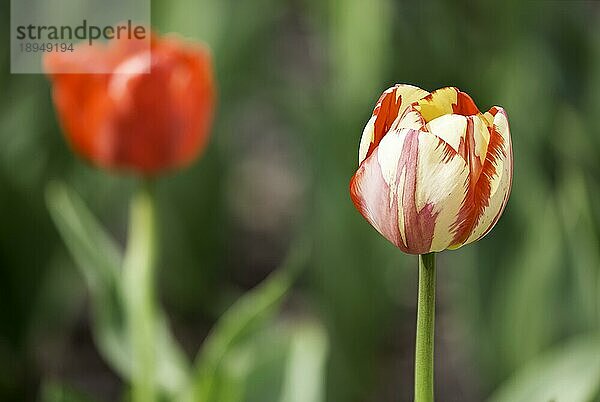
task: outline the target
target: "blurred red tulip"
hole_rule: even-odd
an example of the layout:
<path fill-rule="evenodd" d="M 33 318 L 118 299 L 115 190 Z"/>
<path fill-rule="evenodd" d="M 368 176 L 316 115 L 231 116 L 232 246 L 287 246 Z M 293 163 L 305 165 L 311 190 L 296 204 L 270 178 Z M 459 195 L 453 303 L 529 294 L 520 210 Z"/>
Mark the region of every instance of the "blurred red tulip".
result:
<path fill-rule="evenodd" d="M 513 159 L 509 126 L 506 112 L 499 105 L 482 114 L 469 95 L 453 87 L 442 88 L 430 93 L 410 85 L 396 85 L 382 94 L 364 130 L 359 149 L 359 167 L 350 184 L 351 197 L 357 209 L 381 234 L 403 251 L 410 254 L 423 254 L 461 247 L 485 236 L 498 221 L 507 203 L 512 185 Z"/>
<path fill-rule="evenodd" d="M 106 45 L 100 44 L 91 46 L 83 45 L 74 53 L 49 53 L 44 60 L 44 67 L 53 84 L 53 98 L 60 121 L 68 139 L 75 151 L 93 163 L 104 168 L 134 171 L 147 177 L 165 170 L 184 166 L 192 162 L 206 145 L 213 114 L 215 93 L 210 52 L 204 46 L 184 42 L 177 38 L 152 36 L 149 50 L 140 41 L 114 40 Z"/>

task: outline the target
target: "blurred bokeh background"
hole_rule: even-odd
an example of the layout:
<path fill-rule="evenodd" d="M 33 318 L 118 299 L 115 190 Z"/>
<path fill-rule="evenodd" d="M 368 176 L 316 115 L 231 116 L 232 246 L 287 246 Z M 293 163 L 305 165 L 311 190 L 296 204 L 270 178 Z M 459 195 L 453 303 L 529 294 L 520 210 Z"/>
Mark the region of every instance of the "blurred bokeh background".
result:
<path fill-rule="evenodd" d="M 224 310 L 278 267 L 299 233 L 308 233 L 313 245 L 309 260 L 278 315 L 240 345 L 232 372 L 243 373 L 245 388 L 241 401 L 309 401 L 302 393 L 285 392 L 289 378 L 284 369 L 292 360 L 306 358 L 301 377 L 316 378 L 310 400 L 339 402 L 412 401 L 412 382 L 417 260 L 398 251 L 375 232 L 353 207 L 348 194 L 348 183 L 356 168 L 359 137 L 380 93 L 395 82 L 411 83 L 430 90 L 452 84 L 471 94 L 481 109 L 501 104 L 509 113 L 514 149 L 514 186 L 508 207 L 494 230 L 477 244 L 439 255 L 436 337 L 436 392 L 440 401 L 512 400 L 511 393 L 560 386 L 562 401 L 597 400 L 600 389 L 600 157 L 600 3 L 592 1 L 469 1 L 313 0 L 153 0 L 152 19 L 156 29 L 207 42 L 213 50 L 219 90 L 218 110 L 209 148 L 191 168 L 163 178 L 158 185 L 161 247 L 159 293 L 175 334 L 191 358 Z M 0 12 L 0 182 L 0 401 L 38 401 L 50 382 L 99 402 L 120 399 L 126 386 L 101 358 L 91 338 L 88 289 L 53 225 L 43 200 L 48 182 L 61 179 L 77 191 L 115 238 L 125 241 L 129 198 L 135 185 L 132 177 L 111 175 L 92 168 L 71 153 L 59 130 L 45 76 L 9 74 L 9 1 L 2 0 Z"/>

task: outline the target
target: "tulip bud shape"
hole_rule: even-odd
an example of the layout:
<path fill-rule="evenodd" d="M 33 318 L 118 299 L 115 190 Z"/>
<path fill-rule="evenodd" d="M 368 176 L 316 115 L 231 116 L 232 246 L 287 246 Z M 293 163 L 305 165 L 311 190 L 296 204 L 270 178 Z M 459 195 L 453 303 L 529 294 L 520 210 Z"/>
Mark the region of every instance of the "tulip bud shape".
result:
<path fill-rule="evenodd" d="M 192 162 L 206 145 L 212 120 L 215 94 L 210 53 L 204 46 L 189 43 L 172 36 L 161 37 L 152 36 L 150 50 L 141 48 L 138 42 L 114 39 L 106 45 L 99 43 L 89 46 L 85 44 L 75 53 L 49 53 L 45 59 L 44 67 L 53 85 L 53 99 L 62 128 L 74 151 L 95 165 L 111 169 L 133 171 L 144 176 L 152 176 L 165 170 L 182 167 Z M 111 71 L 102 74 L 94 71 Z"/>
<path fill-rule="evenodd" d="M 359 150 L 359 166 L 350 183 L 351 198 L 357 209 L 376 230 L 406 254 L 423 254 L 457 248 L 480 239 L 488 233 L 497 222 L 507 203 L 512 185 L 513 155 L 507 115 L 503 108 L 495 106 L 482 114 L 469 95 L 454 87 L 441 88 L 431 93 L 410 85 L 399 84 L 383 92 L 362 134 Z"/>

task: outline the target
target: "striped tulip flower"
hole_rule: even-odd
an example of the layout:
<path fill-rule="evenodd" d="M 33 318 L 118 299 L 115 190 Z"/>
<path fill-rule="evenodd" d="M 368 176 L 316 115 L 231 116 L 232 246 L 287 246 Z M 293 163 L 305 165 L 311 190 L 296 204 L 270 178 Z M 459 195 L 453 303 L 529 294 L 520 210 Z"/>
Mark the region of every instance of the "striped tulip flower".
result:
<path fill-rule="evenodd" d="M 396 85 L 382 94 L 364 130 L 360 144 L 358 169 L 350 183 L 351 198 L 357 209 L 382 235 L 404 252 L 411 254 L 422 254 L 457 248 L 480 239 L 488 233 L 499 219 L 508 201 L 512 183 L 513 157 L 507 114 L 501 107 L 495 106 L 482 114 L 469 95 L 452 86 L 431 92 L 409 85 Z"/>
<path fill-rule="evenodd" d="M 212 120 L 215 94 L 211 58 L 207 49 L 200 45 L 185 42 L 173 36 L 152 36 L 149 50 L 138 42 L 114 39 L 107 44 L 82 45 L 76 53 L 49 53 L 44 61 L 44 67 L 53 84 L 53 98 L 60 122 L 73 149 L 80 155 L 97 166 L 112 169 L 133 171 L 143 176 L 153 176 L 163 171 L 184 166 L 192 162 L 206 145 Z"/>

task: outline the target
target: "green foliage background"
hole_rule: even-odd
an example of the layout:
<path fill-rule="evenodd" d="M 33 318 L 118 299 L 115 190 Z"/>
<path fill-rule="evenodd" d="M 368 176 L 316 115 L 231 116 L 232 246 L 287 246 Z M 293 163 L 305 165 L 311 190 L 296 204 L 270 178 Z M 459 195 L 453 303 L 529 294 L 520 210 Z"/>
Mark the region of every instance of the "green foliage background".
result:
<path fill-rule="evenodd" d="M 586 401 L 598 396 L 600 348 L 600 187 L 600 4 L 592 1 L 468 1 L 310 0 L 153 0 L 152 17 L 156 29 L 207 42 L 213 51 L 219 90 L 219 104 L 211 142 L 203 157 L 189 169 L 163 178 L 158 185 L 161 236 L 160 295 L 177 337 L 192 357 L 221 313 L 281 263 L 296 233 L 308 232 L 314 244 L 309 264 L 294 287 L 282 312 L 252 339 L 252 353 L 242 353 L 236 362 L 251 360 L 241 401 L 278 401 L 282 380 L 275 367 L 295 324 L 308 321 L 324 330 L 328 349 L 322 401 L 411 401 L 417 260 L 388 245 L 353 209 L 347 186 L 356 166 L 359 137 L 380 92 L 399 81 L 431 89 L 454 84 L 470 94 L 483 110 L 497 103 L 509 112 L 515 159 L 513 192 L 508 207 L 494 230 L 478 244 L 439 255 L 436 391 L 441 401 Z M 59 130 L 44 76 L 9 75 L 9 1 L 2 1 L 0 8 L 0 155 L 0 401 L 36 400 L 41 395 L 63 394 L 58 383 L 99 400 L 117 400 L 125 386 L 98 356 L 90 337 L 87 289 L 50 219 L 44 200 L 45 185 L 57 178 L 73 187 L 118 240 L 125 242 L 128 200 L 135 185 L 132 177 L 110 175 L 92 168 L 71 153 Z M 304 400 L 289 389 L 282 400 Z M 322 339 L 307 345 L 324 348 Z"/>

